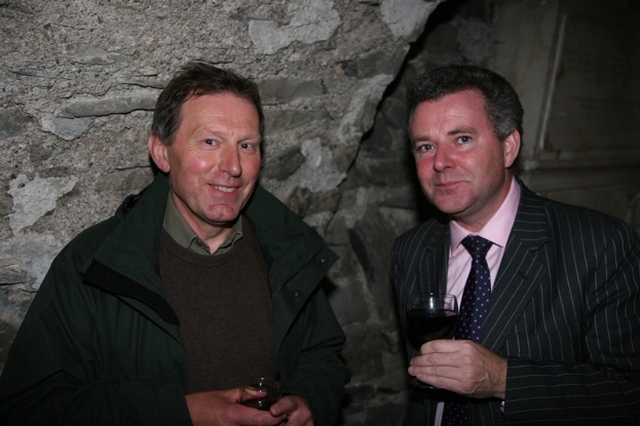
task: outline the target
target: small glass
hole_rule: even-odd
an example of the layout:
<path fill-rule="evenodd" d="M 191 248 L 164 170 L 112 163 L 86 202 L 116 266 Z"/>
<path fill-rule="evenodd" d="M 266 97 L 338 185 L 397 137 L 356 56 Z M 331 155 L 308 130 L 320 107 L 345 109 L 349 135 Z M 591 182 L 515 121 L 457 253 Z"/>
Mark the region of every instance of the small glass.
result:
<path fill-rule="evenodd" d="M 274 379 L 266 377 L 260 377 L 255 380 L 248 383 L 241 387 L 238 402 L 243 405 L 265 411 L 269 410 L 271 406 L 281 398 L 281 392 L 279 383 Z"/>

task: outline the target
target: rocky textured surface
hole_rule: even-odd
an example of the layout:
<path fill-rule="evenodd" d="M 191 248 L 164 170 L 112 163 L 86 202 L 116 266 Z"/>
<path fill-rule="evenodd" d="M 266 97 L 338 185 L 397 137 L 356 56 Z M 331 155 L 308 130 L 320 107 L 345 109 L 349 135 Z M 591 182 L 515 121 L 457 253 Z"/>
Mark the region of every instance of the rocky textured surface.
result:
<path fill-rule="evenodd" d="M 552 4 L 535 0 L 229 0 L 66 0 L 0 0 L 0 219 L 0 368 L 23 316 L 54 256 L 77 232 L 110 215 L 125 196 L 141 189 L 153 178 L 146 143 L 154 102 L 169 77 L 187 60 L 202 60 L 235 70 L 258 82 L 265 107 L 267 133 L 261 182 L 323 235 L 341 259 L 330 272 L 326 290 L 348 338 L 344 356 L 353 373 L 340 425 L 400 425 L 406 386 L 406 373 L 390 278 L 389 252 L 395 237 L 432 213 L 417 184 L 412 159 L 407 148 L 405 94 L 407 84 L 428 68 L 449 63 L 492 64 L 500 20 L 511 24 L 508 34 L 517 32 L 525 18 Z M 537 187 L 556 198 L 601 209 L 640 225 L 639 189 L 636 177 L 614 180 L 617 186 L 593 188 L 592 171 L 584 168 L 566 178 L 563 170 L 540 170 Z M 619 0 L 616 4 L 633 8 L 632 0 Z M 514 78 L 527 73 L 528 69 L 514 69 Z"/>
<path fill-rule="evenodd" d="M 395 233 L 389 229 L 366 236 L 350 229 L 365 217 L 384 223 L 385 217 L 368 209 L 369 202 L 341 189 L 356 159 L 363 135 L 371 129 L 379 101 L 400 70 L 411 43 L 419 37 L 430 13 L 443 0 L 246 0 L 171 0 L 160 2 L 141 0 L 92 1 L 0 0 L 0 168 L 3 177 L 0 195 L 0 367 L 22 317 L 55 255 L 79 231 L 111 214 L 126 194 L 139 191 L 151 180 L 152 172 L 145 145 L 155 100 L 167 80 L 185 61 L 201 60 L 234 70 L 257 81 L 265 104 L 267 134 L 262 182 L 324 236 L 343 258 L 331 273 L 332 301 L 349 336 L 347 357 L 358 361 L 364 348 L 369 353 L 370 367 L 357 372 L 352 385 L 354 405 L 366 405 L 378 385 L 361 388 L 361 382 L 384 382 L 386 360 L 380 345 L 391 348 L 399 343 L 391 330 L 382 334 L 373 326 L 364 325 L 373 318 L 393 316 L 391 301 L 376 307 L 378 296 L 388 297 L 390 288 L 378 289 L 360 267 L 364 253 L 351 248 L 376 243 L 376 238 L 392 241 Z M 360 413 L 345 411 L 345 425 L 368 420 Z M 375 259 L 379 276 L 386 276 L 383 259 Z M 401 390 L 402 383 L 387 385 Z"/>

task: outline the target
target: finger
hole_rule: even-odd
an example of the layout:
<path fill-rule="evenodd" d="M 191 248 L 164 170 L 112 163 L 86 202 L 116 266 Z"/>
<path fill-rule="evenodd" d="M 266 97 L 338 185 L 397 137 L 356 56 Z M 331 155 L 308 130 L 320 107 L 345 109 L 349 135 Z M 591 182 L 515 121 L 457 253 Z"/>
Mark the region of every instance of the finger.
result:
<path fill-rule="evenodd" d="M 467 340 L 452 340 L 442 339 L 440 340 L 434 340 L 426 343 L 421 346 L 420 350 L 421 354 L 438 353 L 446 353 L 457 352 L 462 350 L 467 349 L 471 346 L 475 345 L 475 343 L 471 341 Z"/>
<path fill-rule="evenodd" d="M 291 397 L 285 396 L 279 400 L 271 406 L 270 411 L 273 416 L 289 415 L 294 412 L 297 407 L 296 400 Z"/>
<path fill-rule="evenodd" d="M 238 413 L 237 422 L 239 425 L 248 426 L 274 426 L 282 423 L 287 417 L 283 415 L 275 416 L 269 411 L 266 411 L 253 408 L 240 406 Z"/>

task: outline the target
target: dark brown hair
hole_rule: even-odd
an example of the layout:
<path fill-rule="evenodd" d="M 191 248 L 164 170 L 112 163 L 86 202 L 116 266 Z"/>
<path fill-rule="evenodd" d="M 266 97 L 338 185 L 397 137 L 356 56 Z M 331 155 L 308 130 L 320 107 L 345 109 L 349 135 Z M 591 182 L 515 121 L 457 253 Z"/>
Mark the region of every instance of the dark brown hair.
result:
<path fill-rule="evenodd" d="M 190 97 L 229 92 L 252 103 L 258 112 L 260 137 L 263 137 L 264 129 L 264 116 L 257 86 L 250 80 L 242 77 L 230 71 L 224 70 L 202 62 L 190 62 L 183 67 L 169 82 L 158 98 L 154 112 L 151 130 L 164 144 L 171 145 L 177 129 L 181 121 L 181 107 Z"/>
<path fill-rule="evenodd" d="M 424 74 L 415 81 L 408 94 L 409 122 L 411 122 L 416 109 L 422 102 L 435 101 L 447 95 L 470 89 L 479 91 L 484 97 L 486 104 L 486 111 L 495 133 L 499 140 L 503 140 L 513 129 L 518 130 L 522 138 L 523 109 L 517 94 L 510 84 L 503 77 L 488 69 L 470 65 L 451 65 L 438 68 Z"/>

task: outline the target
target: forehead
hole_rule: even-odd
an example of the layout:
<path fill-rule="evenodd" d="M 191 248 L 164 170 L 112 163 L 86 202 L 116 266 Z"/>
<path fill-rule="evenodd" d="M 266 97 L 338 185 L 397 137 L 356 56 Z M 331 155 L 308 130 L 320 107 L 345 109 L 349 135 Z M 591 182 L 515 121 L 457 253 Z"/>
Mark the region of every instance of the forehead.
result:
<path fill-rule="evenodd" d="M 468 126 L 477 125 L 479 126 L 490 125 L 490 121 L 487 112 L 486 102 L 484 97 L 478 90 L 472 89 L 468 89 L 443 96 L 435 100 L 427 101 L 420 103 L 416 108 L 412 117 L 410 125 L 412 133 L 432 129 L 453 126 Z"/>
<path fill-rule="evenodd" d="M 243 123 L 258 126 L 260 118 L 256 107 L 251 101 L 232 92 L 218 92 L 220 93 L 207 94 L 192 96 L 185 101 L 181 107 L 178 125 L 178 129 L 182 128 L 186 122 L 192 123 L 199 122 L 216 122 L 221 121 L 238 124 Z"/>
<path fill-rule="evenodd" d="M 192 110 L 198 110 L 206 105 L 210 107 L 225 110 L 230 107 L 234 107 L 239 105 L 245 108 L 249 107 L 257 112 L 255 105 L 248 99 L 230 91 L 219 92 L 200 94 L 192 94 L 182 103 L 181 110 L 189 109 Z"/>

